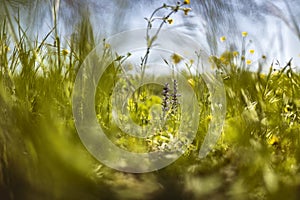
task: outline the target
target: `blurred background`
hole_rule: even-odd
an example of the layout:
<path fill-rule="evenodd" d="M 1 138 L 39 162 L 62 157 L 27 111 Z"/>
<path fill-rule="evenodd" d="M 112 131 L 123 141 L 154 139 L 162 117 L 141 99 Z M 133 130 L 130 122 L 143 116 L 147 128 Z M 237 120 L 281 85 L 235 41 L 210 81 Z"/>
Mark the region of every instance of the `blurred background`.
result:
<path fill-rule="evenodd" d="M 230 0 L 226 1 L 218 0 L 209 1 L 205 0 L 195 0 L 191 2 L 192 11 L 187 17 L 182 13 L 176 14 L 173 26 L 166 27 L 184 33 L 190 36 L 200 44 L 212 55 L 217 55 L 223 52 L 228 47 L 239 50 L 241 49 L 242 41 L 241 32 L 246 31 L 249 35 L 247 42 L 248 48 L 255 49 L 256 53 L 253 57 L 254 60 L 259 59 L 261 55 L 265 55 L 270 63 L 277 59 L 283 65 L 291 58 L 293 58 L 293 63 L 299 66 L 300 56 L 299 46 L 300 44 L 300 30 L 299 26 L 300 8 L 300 4 L 298 0 Z M 93 29 L 94 35 L 99 38 L 106 38 L 112 35 L 123 31 L 146 27 L 146 21 L 143 17 L 148 17 L 154 9 L 162 5 L 163 3 L 172 4 L 176 2 L 171 0 L 162 1 L 146 0 L 104 0 L 100 1 L 92 0 L 31 0 L 10 0 L 6 2 L 8 10 L 1 6 L 2 17 L 5 15 L 12 15 L 13 19 L 19 11 L 20 19 L 23 29 L 30 33 L 33 38 L 37 37 L 42 38 L 52 29 L 54 23 L 57 23 L 59 35 L 63 39 L 68 39 L 73 31 L 83 18 L 89 18 Z M 219 39 L 222 35 L 227 37 L 226 44 L 220 43 Z"/>
<path fill-rule="evenodd" d="M 274 65 L 273 68 L 281 68 L 293 57 L 292 64 L 287 66 L 285 71 L 272 71 L 267 75 L 246 71 L 234 70 L 224 79 L 227 95 L 227 112 L 225 128 L 220 141 L 213 151 L 204 159 L 199 159 L 197 150 L 191 150 L 191 154 L 185 155 L 173 164 L 161 170 L 146 174 L 128 174 L 113 170 L 103 165 L 90 155 L 80 141 L 74 123 L 72 112 L 72 90 L 77 71 L 88 53 L 98 44 L 102 44 L 102 39 L 123 31 L 147 27 L 145 17 L 149 17 L 153 10 L 165 3 L 174 5 L 177 1 L 136 0 L 0 0 L 0 164 L 0 200 L 27 199 L 63 199 L 156 199 L 299 199 L 300 183 L 300 150 L 299 145 L 300 115 L 299 88 L 300 76 L 295 70 L 299 71 L 300 37 L 300 4 L 298 0 L 191 0 L 192 11 L 186 16 L 181 12 L 176 13 L 173 24 L 166 24 L 165 28 L 179 31 L 192 38 L 198 43 L 211 55 L 219 56 L 226 50 L 242 52 L 244 39 L 247 50 L 252 48 L 256 52 L 245 56 L 252 56 L 254 71 L 263 54 L 267 58 L 262 70 L 267 73 L 272 62 L 278 60 L 282 66 Z M 197 92 L 206 117 L 201 118 L 197 144 L 199 147 L 211 119 L 207 89 L 199 77 L 192 77 L 188 79 Z M 109 119 L 109 94 L 114 85 L 115 66 L 112 65 L 103 79 L 105 84 L 99 84 L 102 100 L 101 108 L 105 107 L 100 114 Z M 248 36 L 243 38 L 241 32 L 247 32 Z M 119 146 L 131 143 L 125 140 Z M 219 40 L 223 36 L 227 37 L 225 41 Z"/>

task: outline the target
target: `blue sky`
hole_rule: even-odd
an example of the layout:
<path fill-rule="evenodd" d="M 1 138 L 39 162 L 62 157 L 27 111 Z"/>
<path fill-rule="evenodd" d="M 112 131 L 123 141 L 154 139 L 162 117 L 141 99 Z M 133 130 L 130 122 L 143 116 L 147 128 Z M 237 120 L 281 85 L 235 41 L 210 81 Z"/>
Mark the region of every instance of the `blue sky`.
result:
<path fill-rule="evenodd" d="M 189 16 L 184 16 L 183 13 L 176 13 L 174 17 L 174 24 L 164 26 L 166 28 L 178 31 L 183 33 L 190 37 L 203 46 L 209 53 L 213 45 L 207 41 L 207 35 L 212 35 L 216 38 L 217 44 L 217 49 L 213 54 L 220 55 L 226 48 L 233 47 L 238 51 L 241 47 L 241 32 L 246 30 L 249 34 L 247 38 L 248 49 L 255 49 L 255 53 L 248 56 L 254 61 L 260 58 L 262 54 L 267 55 L 268 64 L 277 58 L 283 66 L 292 56 L 294 65 L 300 66 L 300 37 L 295 34 L 291 15 L 297 20 L 300 16 L 300 4 L 299 0 L 291 0 L 287 1 L 292 12 L 289 11 L 287 6 L 283 0 L 275 0 L 271 1 L 267 0 L 234 0 L 224 1 L 214 0 L 210 1 L 196 0 L 191 0 L 191 8 L 193 9 Z M 41 38 L 49 31 L 53 24 L 51 13 L 51 2 L 59 2 L 59 25 L 61 37 L 68 39 L 73 26 L 78 22 L 77 17 L 82 10 L 88 9 L 93 23 L 95 35 L 106 38 L 123 31 L 147 27 L 144 18 L 149 16 L 154 9 L 162 5 L 163 2 L 174 4 L 174 0 L 159 1 L 155 0 L 103 0 L 99 1 L 93 0 L 76 0 L 72 1 L 68 0 L 50 0 L 45 2 L 44 8 L 41 11 L 37 12 L 42 20 L 37 20 L 25 21 L 31 13 L 30 8 L 24 9 L 23 14 L 24 22 L 23 26 L 28 26 L 27 29 L 33 33 L 30 35 L 37 35 Z M 221 43 L 218 38 L 225 35 L 227 39 L 226 43 Z"/>

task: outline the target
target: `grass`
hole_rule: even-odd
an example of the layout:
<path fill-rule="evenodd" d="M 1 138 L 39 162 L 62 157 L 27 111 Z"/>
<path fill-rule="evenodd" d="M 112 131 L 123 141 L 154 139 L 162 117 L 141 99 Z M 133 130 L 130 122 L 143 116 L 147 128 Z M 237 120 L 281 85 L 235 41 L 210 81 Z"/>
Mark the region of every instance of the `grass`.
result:
<path fill-rule="evenodd" d="M 227 109 L 225 127 L 218 143 L 206 158 L 199 159 L 198 153 L 211 120 L 209 94 L 206 86 L 200 74 L 189 73 L 188 67 L 182 72 L 195 91 L 200 108 L 201 106 L 199 125 L 196 138 L 182 157 L 169 166 L 154 172 L 143 174 L 132 174 L 116 171 L 103 165 L 90 155 L 82 144 L 76 131 L 72 112 L 72 94 L 75 78 L 81 64 L 96 44 L 89 21 L 84 19 L 68 42 L 68 48 L 64 49 L 57 34 L 52 45 L 45 40 L 32 42 L 27 39 L 25 31 L 19 26 L 16 43 L 8 30 L 9 21 L 1 22 L 0 45 L 0 194 L 2 199 L 209 199 L 298 199 L 300 195 L 300 175 L 299 171 L 300 157 L 299 137 L 300 129 L 300 74 L 293 69 L 293 62 L 275 68 L 279 63 L 268 64 L 262 60 L 258 63 L 262 68 L 269 68 L 269 73 L 254 72 L 247 69 L 244 58 L 229 50 L 220 56 L 211 57 L 216 69 L 222 76 L 226 91 Z M 167 150 L 171 136 L 167 133 L 176 134 L 178 119 L 175 114 L 164 104 L 166 127 L 162 127 L 146 140 L 138 140 L 120 131 L 112 121 L 112 106 L 110 101 L 113 89 L 121 72 L 122 58 L 120 60 L 111 60 L 111 66 L 106 70 L 99 83 L 95 99 L 97 103 L 95 109 L 100 123 L 109 137 L 122 148 L 133 151 Z M 129 114 L 136 122 L 142 126 L 149 124 L 150 108 L 155 102 L 159 104 L 166 100 L 166 89 L 174 95 L 173 82 L 164 88 L 153 85 L 148 86 L 135 93 L 130 99 Z M 108 47 L 107 54 L 112 55 Z"/>

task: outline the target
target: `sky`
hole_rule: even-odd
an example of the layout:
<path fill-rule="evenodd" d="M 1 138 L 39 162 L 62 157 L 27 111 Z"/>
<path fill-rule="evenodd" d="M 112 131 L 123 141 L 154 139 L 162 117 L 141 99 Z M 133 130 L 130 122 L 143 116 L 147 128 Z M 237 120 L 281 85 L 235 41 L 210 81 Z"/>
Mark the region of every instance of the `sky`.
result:
<path fill-rule="evenodd" d="M 292 57 L 294 65 L 300 66 L 300 38 L 293 31 L 285 22 L 286 21 L 291 21 L 291 17 L 288 9 L 283 0 L 275 0 L 271 1 L 265 0 L 256 0 L 248 1 L 240 0 L 222 1 L 229 3 L 217 4 L 218 0 L 213 0 L 208 4 L 201 0 L 192 0 L 191 3 L 192 12 L 187 16 L 182 13 L 176 13 L 173 17 L 175 23 L 164 28 L 178 31 L 188 35 L 201 44 L 209 53 L 219 55 L 227 48 L 233 45 L 237 50 L 241 49 L 241 32 L 245 31 L 249 33 L 246 41 L 248 49 L 254 49 L 255 53 L 248 56 L 254 61 L 258 60 L 262 54 L 267 55 L 268 63 L 278 59 L 283 67 Z M 154 9 L 162 5 L 162 1 L 139 1 L 135 0 L 109 1 L 103 1 L 100 2 L 106 11 L 92 12 L 91 16 L 95 16 L 94 20 L 95 27 L 99 26 L 99 33 L 103 34 L 107 37 L 123 31 L 146 27 L 146 22 L 144 18 L 149 16 Z M 300 0 L 289 0 L 288 2 L 294 18 L 300 17 Z M 207 32 L 212 35 L 212 30 L 217 42 L 218 50 L 214 52 L 210 52 L 211 46 L 208 42 L 202 42 L 207 40 Z M 219 38 L 224 35 L 229 39 L 224 43 L 220 43 Z M 177 1 L 171 0 L 165 1 L 166 2 L 173 5 Z M 216 12 L 210 16 L 210 12 Z M 105 21 L 104 25 L 99 21 Z M 216 26 L 212 28 L 209 26 Z M 210 18 L 216 18 L 211 20 Z"/>
<path fill-rule="evenodd" d="M 247 55 L 255 62 L 263 55 L 267 55 L 267 62 L 271 64 L 272 61 L 278 59 L 282 66 L 292 57 L 294 66 L 300 66 L 300 35 L 297 36 L 295 25 L 299 28 L 300 20 L 293 25 L 292 19 L 300 19 L 300 0 L 287 0 L 287 4 L 282 0 L 230 0 L 226 1 L 218 0 L 191 0 L 190 6 L 192 10 L 187 17 L 182 13 L 177 13 L 173 16 L 174 24 L 170 25 L 166 24 L 163 28 L 177 31 L 190 37 L 202 46 L 209 54 L 220 55 L 225 49 L 230 47 L 240 51 L 242 43 L 241 31 L 245 31 L 249 33 L 246 39 L 247 49 L 254 49 L 256 53 Z M 144 18 L 150 16 L 153 10 L 165 3 L 173 5 L 177 2 L 173 0 L 162 1 L 158 0 L 103 0 L 99 1 L 93 0 L 45 0 L 43 4 L 32 13 L 32 7 L 23 8 L 22 15 L 23 25 L 30 31 L 32 36 L 37 35 L 41 38 L 50 30 L 53 24 L 51 9 L 51 4 L 55 3 L 59 6 L 58 13 L 58 18 L 60 34 L 62 38 L 68 39 L 72 30 L 78 21 L 82 12 L 88 9 L 94 29 L 94 33 L 101 38 L 108 38 L 123 31 L 145 28 L 147 24 Z M 223 43 L 218 39 L 222 36 L 226 36 L 227 40 Z"/>

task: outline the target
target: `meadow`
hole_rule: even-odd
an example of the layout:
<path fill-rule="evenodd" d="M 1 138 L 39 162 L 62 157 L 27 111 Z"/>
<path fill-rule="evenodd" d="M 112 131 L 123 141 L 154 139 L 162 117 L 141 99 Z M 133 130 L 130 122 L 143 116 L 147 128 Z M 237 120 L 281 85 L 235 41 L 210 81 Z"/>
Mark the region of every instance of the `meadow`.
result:
<path fill-rule="evenodd" d="M 121 75 L 131 67 L 125 64 L 131 55 L 117 55 L 106 40 L 97 40 L 94 36 L 89 19 L 83 19 L 65 45 L 61 40 L 54 27 L 45 38 L 33 41 L 29 40 L 25 30 L 19 25 L 15 32 L 10 30 L 12 19 L 7 18 L 0 23 L 0 195 L 0 199 L 31 199 L 75 199 L 197 199 L 299 199 L 300 195 L 300 72 L 296 71 L 292 58 L 289 63 L 267 62 L 264 54 L 255 63 L 258 67 L 257 71 L 250 70 L 249 66 L 255 64 L 244 55 L 256 53 L 254 49 L 248 49 L 244 46 L 239 50 L 226 49 L 221 55 L 209 55 L 210 67 L 223 81 L 226 98 L 226 112 L 224 126 L 219 139 L 207 156 L 202 158 L 198 155 L 212 119 L 211 100 L 208 86 L 200 72 L 192 72 L 190 66 L 201 64 L 201 56 L 196 60 L 185 60 L 175 52 L 167 63 L 171 68 L 180 63 L 186 67 L 179 70 L 189 86 L 194 92 L 199 108 L 199 117 L 197 123 L 197 130 L 186 128 L 186 136 L 177 136 L 182 117 L 191 121 L 194 119 L 181 111 L 181 96 L 185 91 L 177 89 L 183 85 L 175 76 L 165 75 L 164 80 L 170 81 L 162 85 L 149 84 L 138 88 L 128 99 L 126 110 L 128 115 L 120 114 L 121 123 L 126 123 L 130 119 L 139 127 L 147 127 L 154 119 L 152 107 L 158 110 L 157 120 L 164 123 L 144 139 L 137 139 L 121 130 L 113 119 L 113 91 L 119 81 L 123 85 L 135 84 Z M 108 66 L 97 83 L 94 108 L 98 122 L 108 138 L 121 148 L 130 151 L 139 152 L 166 151 L 186 149 L 176 161 L 161 169 L 146 173 L 128 173 L 109 168 L 92 156 L 82 142 L 76 128 L 73 110 L 74 86 L 78 72 L 86 59 L 97 45 L 101 47 Z M 145 54 L 140 65 L 140 74 L 129 74 L 130 77 L 144 78 L 148 56 L 151 55 L 152 45 L 160 35 L 159 31 L 152 37 L 145 37 L 148 41 Z M 171 16 L 178 11 L 188 14 L 190 10 L 186 5 L 189 1 L 173 6 L 163 5 L 161 9 L 169 8 L 169 15 L 158 20 L 163 24 L 172 24 Z M 245 31 L 240 34 L 240 41 L 246 41 L 249 36 Z M 189 133 L 196 131 L 196 138 L 189 142 Z M 151 17 L 145 30 L 152 30 Z M 226 36 L 216 39 L 226 42 Z"/>

